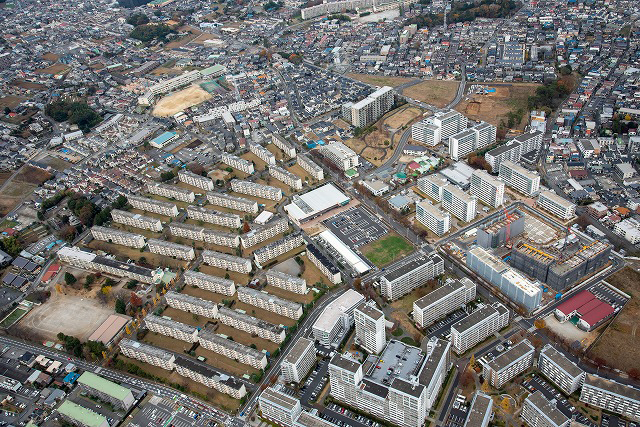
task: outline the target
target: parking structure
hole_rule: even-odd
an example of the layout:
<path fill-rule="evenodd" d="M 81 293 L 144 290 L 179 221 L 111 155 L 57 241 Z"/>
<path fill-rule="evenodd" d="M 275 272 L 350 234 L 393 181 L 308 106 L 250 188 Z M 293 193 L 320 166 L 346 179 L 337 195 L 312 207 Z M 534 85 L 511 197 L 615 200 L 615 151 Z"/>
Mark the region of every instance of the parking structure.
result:
<path fill-rule="evenodd" d="M 388 229 L 381 221 L 362 206 L 355 206 L 336 215 L 325 220 L 323 224 L 328 228 L 342 241 L 353 250 L 379 239 L 388 233 Z"/>

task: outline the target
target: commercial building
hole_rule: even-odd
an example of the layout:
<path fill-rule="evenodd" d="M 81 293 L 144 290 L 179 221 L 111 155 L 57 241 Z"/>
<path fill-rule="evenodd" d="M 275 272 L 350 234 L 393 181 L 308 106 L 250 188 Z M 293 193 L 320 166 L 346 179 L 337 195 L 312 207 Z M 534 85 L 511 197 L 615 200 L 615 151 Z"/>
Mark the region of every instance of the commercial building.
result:
<path fill-rule="evenodd" d="M 464 427 L 488 427 L 492 415 L 493 401 L 491 397 L 480 391 L 476 391 L 474 394 L 469 411 L 465 420 Z"/>
<path fill-rule="evenodd" d="M 522 408 L 521 417 L 528 426 L 535 427 L 569 427 L 571 420 L 565 416 L 562 412 L 558 410 L 555 404 L 547 400 L 541 391 L 537 391 L 525 398 Z"/>
<path fill-rule="evenodd" d="M 206 194 L 208 202 L 211 204 L 235 210 L 254 214 L 258 212 L 258 205 L 256 201 L 227 194 L 211 192 L 207 192 Z"/>
<path fill-rule="evenodd" d="M 524 339 L 493 359 L 483 363 L 483 376 L 494 388 L 499 389 L 506 383 L 533 366 L 535 349 L 528 340 Z"/>
<path fill-rule="evenodd" d="M 178 177 L 179 181 L 187 184 L 201 189 L 205 191 L 211 191 L 214 189 L 214 185 L 213 181 L 209 178 L 205 176 L 195 174 L 187 170 L 182 169 L 178 173 Z"/>
<path fill-rule="evenodd" d="M 120 408 L 127 410 L 131 408 L 135 401 L 132 391 L 113 382 L 105 379 L 91 372 L 85 371 L 77 380 L 77 385 L 79 389 L 89 395 L 97 397 L 106 402 L 110 403 L 116 408 Z"/>
<path fill-rule="evenodd" d="M 189 378 L 206 386 L 214 389 L 222 393 L 227 394 L 239 400 L 246 395 L 246 387 L 242 382 L 228 375 L 219 372 L 209 365 L 185 356 L 177 355 L 175 363 L 176 374 Z"/>
<path fill-rule="evenodd" d="M 480 308 L 451 326 L 451 340 L 454 351 L 460 355 L 464 353 L 494 333 L 500 330 L 508 325 L 509 317 L 509 310 L 500 303 L 497 302 Z"/>
<path fill-rule="evenodd" d="M 148 314 L 145 318 L 145 326 L 149 331 L 157 333 L 190 343 L 194 343 L 198 341 L 198 329 L 195 327 L 163 317 L 157 316 L 153 314 Z"/>
<path fill-rule="evenodd" d="M 242 221 L 240 215 L 220 211 L 204 207 L 189 205 L 186 210 L 187 212 L 187 216 L 192 219 L 226 227 L 233 228 L 238 228 L 242 225 Z"/>
<path fill-rule="evenodd" d="M 292 383 L 300 383 L 308 374 L 310 372 L 316 361 L 316 350 L 313 341 L 302 337 L 301 336 L 293 345 L 281 363 L 281 372 L 285 382 Z"/>
<path fill-rule="evenodd" d="M 362 180 L 361 183 L 372 195 L 377 196 L 381 196 L 386 193 L 389 192 L 390 188 L 388 184 L 383 181 L 379 180 Z"/>
<path fill-rule="evenodd" d="M 268 261 L 304 245 L 304 240 L 300 232 L 296 232 L 274 242 L 268 244 L 258 249 L 254 250 L 253 254 L 256 264 L 263 265 Z"/>
<path fill-rule="evenodd" d="M 260 184 L 245 180 L 233 179 L 231 182 L 231 187 L 234 192 L 245 194 L 256 197 L 278 201 L 282 199 L 282 190 L 276 187 Z"/>
<path fill-rule="evenodd" d="M 524 232 L 525 222 L 525 214 L 518 210 L 514 210 L 507 215 L 501 215 L 477 228 L 477 245 L 485 249 L 496 248 L 505 244 L 509 240 L 511 240 L 520 235 Z"/>
<path fill-rule="evenodd" d="M 387 86 L 383 86 L 375 91 L 367 97 L 360 101 L 355 103 L 348 103 L 343 105 L 342 110 L 344 119 L 355 127 L 359 128 L 363 128 L 376 121 L 393 107 L 395 99 L 393 88 Z"/>
<path fill-rule="evenodd" d="M 267 357 L 265 353 L 256 349 L 249 347 L 229 339 L 225 336 L 213 333 L 207 330 L 199 331 L 198 337 L 198 341 L 201 346 L 216 353 L 243 364 L 251 366 L 259 370 L 264 369 L 267 364 Z"/>
<path fill-rule="evenodd" d="M 592 374 L 586 374 L 580 397 L 580 401 L 585 403 L 623 416 L 635 421 L 640 421 L 640 390 L 631 386 L 627 386 L 613 380 L 606 379 Z"/>
<path fill-rule="evenodd" d="M 365 273 L 371 269 L 370 265 L 365 260 L 361 255 L 357 253 L 350 247 L 333 233 L 334 232 L 328 229 L 321 232 L 318 236 L 324 243 L 324 247 L 335 253 L 340 254 L 342 260 L 354 274 L 359 276 Z"/>
<path fill-rule="evenodd" d="M 548 190 L 544 190 L 538 195 L 537 206 L 545 210 L 562 219 L 568 220 L 573 218 L 575 214 L 576 205 L 572 203 L 560 196 Z"/>
<path fill-rule="evenodd" d="M 338 207 L 349 204 L 350 198 L 341 191 L 332 183 L 329 183 L 301 195 L 292 195 L 290 204 L 284 206 L 284 209 L 288 214 L 292 221 L 299 225 L 310 220 L 318 217 Z"/>
<path fill-rule="evenodd" d="M 442 194 L 442 201 L 441 206 L 461 221 L 466 222 L 470 222 L 476 217 L 477 201 L 477 197 L 469 195 L 456 186 L 444 186 Z"/>
<path fill-rule="evenodd" d="M 270 387 L 261 392 L 258 401 L 262 417 L 278 425 L 285 427 L 292 427 L 295 421 L 302 412 L 302 408 L 299 400 L 292 396 L 281 391 L 276 387 Z"/>
<path fill-rule="evenodd" d="M 470 193 L 486 204 L 495 208 L 502 206 L 504 203 L 504 196 L 505 184 L 491 175 L 487 172 L 483 170 L 475 170 L 471 176 L 470 185 Z"/>
<path fill-rule="evenodd" d="M 615 308 L 606 302 L 599 299 L 588 290 L 584 290 L 557 306 L 554 312 L 555 317 L 562 323 L 568 320 L 575 320 L 577 327 L 586 331 L 591 331 L 599 326 L 614 315 L 617 311 Z"/>
<path fill-rule="evenodd" d="M 377 308 L 374 300 L 361 303 L 354 311 L 355 335 L 355 343 L 363 348 L 370 354 L 379 354 L 385 346 L 386 342 L 385 326 L 386 322 L 383 312 Z"/>
<path fill-rule="evenodd" d="M 247 287 L 240 287 L 237 289 L 238 299 L 242 302 L 277 314 L 294 319 L 299 319 L 303 313 L 303 309 L 301 304 L 284 299 L 266 292 Z"/>
<path fill-rule="evenodd" d="M 426 227 L 436 235 L 441 236 L 445 234 L 450 230 L 451 224 L 451 214 L 443 211 L 436 207 L 429 201 L 426 199 L 416 203 L 416 220 Z"/>
<path fill-rule="evenodd" d="M 176 217 L 178 214 L 178 210 L 176 205 L 172 203 L 168 202 L 164 202 L 149 198 L 133 195 L 128 195 L 127 199 L 133 208 L 171 217 Z"/>
<path fill-rule="evenodd" d="M 291 158 L 296 157 L 296 150 L 294 146 L 281 136 L 273 132 L 272 137 L 272 143 L 281 150 L 282 150 L 284 154 Z"/>
<path fill-rule="evenodd" d="M 302 190 L 302 179 L 295 174 L 290 172 L 285 169 L 275 165 L 269 167 L 269 174 L 274 178 L 284 183 L 290 187 L 296 190 Z"/>
<path fill-rule="evenodd" d="M 556 349 L 550 344 L 546 344 L 541 351 L 538 362 L 538 368 L 542 374 L 568 395 L 572 394 L 581 387 L 585 377 L 585 372 L 563 354 Z"/>
<path fill-rule="evenodd" d="M 159 219 L 146 216 L 117 209 L 113 209 L 111 212 L 111 217 L 114 222 L 138 228 L 145 229 L 156 232 L 161 232 L 163 228 L 161 221 Z"/>
<path fill-rule="evenodd" d="M 248 259 L 216 251 L 204 250 L 202 253 L 203 261 L 205 264 L 227 270 L 237 271 L 241 273 L 248 274 L 252 269 L 251 261 Z"/>
<path fill-rule="evenodd" d="M 221 156 L 221 161 L 225 164 L 231 167 L 239 170 L 247 174 L 253 174 L 255 170 L 253 163 L 240 157 L 224 152 Z"/>
<path fill-rule="evenodd" d="M 270 167 L 276 164 L 276 159 L 275 155 L 261 145 L 257 144 L 249 143 L 249 150 Z"/>
<path fill-rule="evenodd" d="M 403 265 L 391 271 L 385 273 L 380 279 L 380 286 L 382 295 L 388 300 L 395 300 L 409 293 L 414 289 L 423 285 L 428 281 L 444 273 L 444 260 L 436 254 L 426 255 L 410 261 Z"/>
<path fill-rule="evenodd" d="M 437 321 L 445 317 L 475 299 L 476 295 L 476 284 L 466 277 L 459 280 L 449 280 L 442 286 L 434 290 L 428 294 L 414 301 L 413 306 L 413 319 L 420 328 L 425 328 Z"/>
<path fill-rule="evenodd" d="M 235 294 L 236 288 L 234 282 L 231 280 L 191 270 L 186 270 L 184 273 L 184 280 L 186 285 L 193 286 L 212 292 L 224 295 L 231 296 Z"/>
<path fill-rule="evenodd" d="M 273 269 L 266 271 L 266 280 L 268 285 L 280 288 L 299 294 L 306 294 L 308 290 L 307 289 L 306 280 L 300 277 L 294 276 Z"/>
<path fill-rule="evenodd" d="M 240 310 L 232 310 L 225 307 L 220 307 L 218 311 L 218 319 L 221 323 L 246 332 L 250 334 L 255 334 L 261 338 L 269 340 L 279 344 L 283 342 L 286 335 L 284 325 L 276 325 L 248 315 L 244 312 Z"/>
<path fill-rule="evenodd" d="M 128 232 L 117 229 L 94 225 L 91 229 L 91 234 L 94 239 L 125 246 L 136 248 L 141 248 L 145 246 L 145 239 L 143 235 Z"/>
<path fill-rule="evenodd" d="M 103 416 L 89 409 L 79 405 L 69 400 L 65 400 L 56 410 L 60 417 L 74 426 L 83 427 L 109 427 L 108 420 Z"/>
<path fill-rule="evenodd" d="M 185 260 L 191 260 L 195 258 L 195 252 L 193 247 L 172 242 L 156 239 L 148 239 L 147 244 L 150 252 Z"/>
<path fill-rule="evenodd" d="M 240 236 L 241 243 L 244 248 L 248 248 L 271 238 L 285 232 L 289 229 L 289 224 L 286 218 L 280 218 L 273 220 L 264 225 L 254 225 L 250 231 Z"/>
<path fill-rule="evenodd" d="M 318 267 L 321 272 L 325 275 L 332 284 L 337 284 L 342 282 L 341 273 L 339 269 L 321 252 L 312 244 L 308 244 L 306 248 L 307 252 L 307 256 L 312 263 Z"/>
<path fill-rule="evenodd" d="M 164 295 L 168 305 L 173 308 L 189 312 L 212 319 L 216 318 L 218 310 L 217 304 L 215 302 L 192 296 L 187 294 L 179 293 L 173 291 L 169 291 Z"/>
<path fill-rule="evenodd" d="M 119 343 L 120 352 L 127 357 L 138 360 L 170 371 L 174 369 L 174 364 L 175 358 L 174 354 L 168 351 L 145 343 L 132 340 L 124 337 Z"/>
<path fill-rule="evenodd" d="M 349 289 L 326 306 L 312 326 L 312 333 L 315 340 L 325 347 L 338 346 L 344 337 L 344 334 L 354 325 L 354 309 L 364 301 L 364 296 L 351 289 Z"/>
<path fill-rule="evenodd" d="M 540 175 L 536 172 L 529 171 L 520 165 L 506 159 L 505 161 L 501 162 L 499 168 L 499 178 L 509 187 L 527 196 L 532 196 L 538 193 L 540 189 Z"/>
<path fill-rule="evenodd" d="M 328 160 L 341 170 L 346 171 L 356 167 L 360 164 L 358 155 L 351 149 L 341 142 L 335 141 L 320 147 L 321 154 L 325 156 Z"/>
<path fill-rule="evenodd" d="M 156 182 L 148 182 L 147 185 L 147 191 L 148 193 L 189 203 L 193 203 L 195 200 L 195 193 L 191 190 L 172 185 L 165 184 Z"/>
<path fill-rule="evenodd" d="M 303 153 L 297 153 L 297 163 L 314 178 L 319 181 L 324 180 L 324 170 L 312 160 L 310 157 Z"/>
<path fill-rule="evenodd" d="M 431 118 L 424 119 L 412 125 L 411 132 L 412 130 L 412 139 L 419 142 L 429 146 L 435 146 L 441 142 L 440 127 L 435 125 L 433 122 L 433 118 L 429 117 Z"/>

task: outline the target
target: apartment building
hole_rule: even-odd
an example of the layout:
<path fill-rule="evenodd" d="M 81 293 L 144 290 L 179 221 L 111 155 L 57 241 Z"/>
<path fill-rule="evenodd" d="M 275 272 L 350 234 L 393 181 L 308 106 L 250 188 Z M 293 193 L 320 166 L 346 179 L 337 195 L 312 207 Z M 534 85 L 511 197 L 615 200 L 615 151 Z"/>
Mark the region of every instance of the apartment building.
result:
<path fill-rule="evenodd" d="M 503 145 L 488 151 L 485 155 L 485 159 L 490 166 L 491 166 L 494 173 L 498 171 L 501 163 L 506 160 L 516 163 L 518 163 L 523 155 L 532 151 L 538 150 L 542 145 L 542 140 L 543 132 L 537 131 L 520 135 Z"/>
<path fill-rule="evenodd" d="M 386 322 L 383 312 L 377 308 L 374 300 L 361 303 L 354 311 L 355 335 L 355 343 L 359 345 L 371 354 L 379 354 L 385 346 L 386 340 L 385 326 Z"/>
<path fill-rule="evenodd" d="M 216 251 L 204 250 L 202 253 L 203 260 L 205 264 L 227 270 L 237 271 L 241 273 L 248 274 L 252 269 L 251 261 L 248 259 Z"/>
<path fill-rule="evenodd" d="M 293 345 L 281 363 L 281 372 L 285 382 L 290 383 L 301 383 L 311 370 L 316 362 L 316 350 L 313 341 L 302 337 L 301 336 Z"/>
<path fill-rule="evenodd" d="M 464 130 L 467 128 L 468 120 L 464 115 L 454 110 L 448 110 L 450 111 L 436 113 L 433 117 L 433 124 L 439 128 L 441 140 L 447 142 L 451 136 Z"/>
<path fill-rule="evenodd" d="M 320 151 L 327 159 L 341 170 L 344 171 L 355 168 L 360 164 L 358 155 L 351 149 L 342 143 L 337 141 L 335 141 L 321 147 Z"/>
<path fill-rule="evenodd" d="M 235 294 L 236 288 L 235 283 L 231 280 L 191 270 L 186 270 L 184 273 L 184 280 L 186 285 L 193 286 L 212 292 L 228 296 L 231 296 Z"/>
<path fill-rule="evenodd" d="M 198 341 L 198 329 L 195 327 L 163 317 L 157 316 L 153 314 L 148 314 L 145 318 L 145 326 L 149 331 L 157 333 L 190 343 L 194 343 Z"/>
<path fill-rule="evenodd" d="M 450 230 L 451 224 L 451 214 L 443 211 L 438 208 L 426 199 L 416 203 L 416 220 L 426 227 L 436 235 L 441 236 L 445 234 Z"/>
<path fill-rule="evenodd" d="M 306 294 L 308 290 L 305 279 L 300 277 L 294 276 L 273 269 L 266 271 L 266 280 L 268 285 L 280 288 L 299 294 Z"/>
<path fill-rule="evenodd" d="M 414 140 L 429 146 L 435 146 L 441 142 L 440 127 L 435 125 L 432 118 L 427 118 L 416 123 L 412 125 L 411 131 L 412 133 L 412 137 Z"/>
<path fill-rule="evenodd" d="M 165 184 L 156 182 L 148 182 L 147 185 L 147 191 L 148 193 L 189 203 L 193 203 L 195 200 L 195 193 L 191 190 L 172 185 Z"/>
<path fill-rule="evenodd" d="M 168 351 L 145 343 L 132 340 L 124 337 L 119 343 L 120 352 L 127 357 L 138 360 L 170 371 L 174 369 L 174 364 L 175 358 L 174 354 Z"/>
<path fill-rule="evenodd" d="M 476 284 L 466 277 L 459 280 L 451 280 L 428 294 L 414 301 L 413 306 L 413 318 L 419 328 L 425 328 L 427 327 L 475 299 L 476 295 Z"/>
<path fill-rule="evenodd" d="M 272 166 L 276 164 L 276 159 L 275 155 L 261 145 L 257 144 L 249 143 L 249 150 L 254 154 L 260 159 L 264 161 L 267 165 Z"/>
<path fill-rule="evenodd" d="M 622 384 L 613 380 L 606 379 L 592 374 L 586 374 L 582 388 L 580 397 L 580 401 L 593 406 L 618 414 L 635 421 L 640 421 L 640 390 L 636 388 Z"/>
<path fill-rule="evenodd" d="M 282 199 L 282 190 L 276 187 L 260 184 L 245 180 L 233 179 L 231 182 L 231 187 L 234 192 L 245 194 L 266 199 L 278 201 Z"/>
<path fill-rule="evenodd" d="M 449 153 L 452 159 L 456 161 L 466 157 L 474 151 L 475 151 L 477 144 L 477 134 L 472 128 L 468 128 L 449 136 Z"/>
<path fill-rule="evenodd" d="M 77 386 L 79 390 L 89 395 L 97 397 L 103 401 L 111 403 L 115 408 L 129 410 L 136 401 L 131 390 L 127 388 L 106 379 L 91 372 L 85 371 L 77 380 Z"/>
<path fill-rule="evenodd" d="M 537 206 L 545 210 L 562 219 L 567 220 L 572 219 L 575 215 L 576 205 L 549 190 L 544 190 L 538 195 Z"/>
<path fill-rule="evenodd" d="M 488 427 L 492 415 L 493 401 L 491 397 L 484 393 L 477 390 L 474 394 L 469 411 L 465 420 L 464 427 Z"/>
<path fill-rule="evenodd" d="M 376 121 L 392 108 L 395 102 L 395 98 L 392 87 L 387 86 L 383 86 L 362 100 L 355 103 L 350 102 L 343 105 L 342 110 L 344 119 L 355 127 L 362 128 Z"/>
<path fill-rule="evenodd" d="M 172 203 L 159 201 L 154 199 L 129 194 L 126 198 L 133 208 L 171 217 L 176 217 L 178 214 L 178 210 L 176 205 Z"/>
<path fill-rule="evenodd" d="M 314 178 L 319 181 L 322 181 L 324 178 L 324 169 L 317 164 L 306 154 L 302 153 L 298 153 L 297 158 L 297 163 Z"/>
<path fill-rule="evenodd" d="M 505 184 L 484 170 L 475 170 L 471 176 L 470 183 L 470 193 L 486 204 L 496 208 L 502 206 L 504 203 L 504 198 Z"/>
<path fill-rule="evenodd" d="M 569 427 L 571 420 L 565 416 L 562 412 L 557 409 L 556 405 L 545 398 L 544 394 L 540 391 L 536 391 L 530 395 L 524 400 L 521 413 L 521 417 L 529 427 Z"/>
<path fill-rule="evenodd" d="M 258 249 L 253 252 L 255 262 L 262 265 L 268 261 L 304 245 L 304 240 L 300 232 L 296 232 L 274 242 L 268 244 Z"/>
<path fill-rule="evenodd" d="M 169 230 L 173 236 L 182 237 L 192 240 L 202 241 L 220 246 L 224 246 L 234 248 L 239 247 L 240 243 L 240 237 L 237 233 L 233 233 L 215 230 L 191 224 L 174 222 L 176 223 L 169 224 Z"/>
<path fill-rule="evenodd" d="M 141 248 L 145 246 L 145 239 L 143 235 L 128 232 L 117 229 L 99 226 L 94 225 L 91 229 L 91 234 L 94 239 L 134 248 Z"/>
<path fill-rule="evenodd" d="M 165 300 L 170 307 L 180 310 L 185 311 L 212 319 L 216 318 L 218 310 L 218 306 L 215 302 L 192 296 L 187 294 L 179 293 L 172 291 L 168 291 L 165 295 Z"/>
<path fill-rule="evenodd" d="M 533 366 L 534 356 L 535 350 L 529 341 L 525 339 L 514 345 L 508 350 L 499 355 L 492 360 L 482 363 L 483 367 L 483 375 L 485 379 L 489 381 L 494 388 L 499 389 L 506 383 Z"/>
<path fill-rule="evenodd" d="M 161 221 L 159 219 L 146 216 L 117 209 L 113 209 L 111 212 L 111 217 L 114 222 L 138 228 L 145 229 L 156 232 L 161 232 L 163 228 Z"/>
<path fill-rule="evenodd" d="M 150 252 L 185 260 L 193 260 L 195 257 L 195 252 L 193 247 L 157 239 L 148 239 L 147 244 Z"/>
<path fill-rule="evenodd" d="M 476 141 L 475 150 L 479 150 L 487 147 L 495 143 L 497 138 L 497 127 L 486 122 L 481 122 L 471 128 L 476 134 Z"/>
<path fill-rule="evenodd" d="M 509 317 L 509 310 L 498 301 L 490 305 L 485 306 L 477 310 L 451 326 L 451 341 L 453 346 L 453 350 L 458 354 L 462 354 L 484 340 L 492 334 L 500 330 L 508 325 Z"/>
<path fill-rule="evenodd" d="M 475 196 L 469 195 L 456 186 L 449 185 L 443 188 L 442 201 L 441 206 L 455 217 L 464 222 L 470 222 L 476 217 L 477 201 L 477 197 Z"/>
<path fill-rule="evenodd" d="M 277 386 L 266 388 L 260 395 L 258 401 L 262 417 L 282 427 L 293 427 L 295 421 L 302 412 L 302 408 L 298 399 L 283 392 Z"/>
<path fill-rule="evenodd" d="M 279 315 L 297 320 L 303 315 L 303 308 L 301 304 L 284 299 L 266 292 L 246 287 L 239 287 L 237 290 L 239 300 L 245 303 Z"/>
<path fill-rule="evenodd" d="M 199 331 L 198 340 L 200 345 L 205 348 L 230 359 L 235 360 L 243 364 L 251 366 L 259 370 L 264 369 L 267 364 L 267 358 L 265 353 L 256 349 L 249 347 L 231 340 L 224 336 L 211 332 L 207 330 Z"/>
<path fill-rule="evenodd" d="M 214 189 L 214 185 L 213 181 L 209 178 L 205 176 L 194 174 L 194 173 L 184 169 L 183 169 L 178 172 L 178 180 L 187 184 L 201 189 L 205 191 L 211 191 Z"/>
<path fill-rule="evenodd" d="M 235 210 L 254 214 L 258 212 L 258 205 L 256 201 L 244 198 L 221 193 L 207 192 L 206 194 L 208 202 L 213 205 L 219 206 Z"/>
<path fill-rule="evenodd" d="M 436 173 L 422 177 L 417 180 L 418 188 L 423 193 L 430 198 L 438 202 L 442 201 L 442 197 L 444 188 L 449 185 L 448 180 L 441 173 Z"/>
<path fill-rule="evenodd" d="M 264 225 L 253 225 L 250 231 L 240 236 L 240 240 L 244 248 L 248 248 L 267 240 L 279 234 L 283 233 L 289 229 L 289 224 L 287 218 L 278 218 L 271 221 Z"/>
<path fill-rule="evenodd" d="M 275 165 L 269 167 L 269 174 L 274 178 L 284 183 L 290 187 L 296 190 L 302 190 L 302 179 L 295 174 L 290 172 L 285 169 Z"/>
<path fill-rule="evenodd" d="M 585 372 L 563 354 L 556 349 L 549 343 L 542 348 L 538 361 L 538 368 L 542 374 L 568 395 L 572 394 L 581 387 L 585 377 Z"/>
<path fill-rule="evenodd" d="M 416 259 L 412 260 L 397 268 L 384 274 L 380 279 L 380 286 L 382 295 L 388 300 L 393 301 L 413 291 L 414 289 L 423 285 L 428 281 L 444 273 L 444 261 L 440 256 L 434 253 L 430 255 L 420 257 Z"/>
<path fill-rule="evenodd" d="M 284 325 L 276 325 L 248 315 L 241 311 L 232 310 L 225 307 L 220 307 L 218 311 L 218 319 L 221 323 L 246 332 L 250 334 L 255 334 L 261 338 L 269 340 L 279 344 L 283 342 L 286 335 Z"/>
<path fill-rule="evenodd" d="M 63 401 L 61 405 L 55 410 L 55 414 L 61 418 L 60 424 L 64 423 L 72 426 L 85 427 L 109 427 L 110 425 L 107 419 L 103 416 L 94 411 L 83 406 L 81 406 L 67 399 Z"/>
<path fill-rule="evenodd" d="M 220 211 L 204 207 L 190 205 L 186 208 L 188 218 L 213 224 L 231 228 L 239 228 L 242 224 L 242 220 L 239 215 Z"/>
<path fill-rule="evenodd" d="M 325 347 L 337 346 L 342 340 L 346 332 L 350 330 L 354 323 L 354 309 L 364 301 L 364 297 L 353 289 L 349 289 L 327 305 L 323 310 L 312 326 L 312 333 L 315 340 Z"/>
<path fill-rule="evenodd" d="M 178 355 L 175 362 L 176 373 L 184 377 L 189 378 L 219 392 L 230 395 L 236 399 L 240 399 L 246 395 L 246 387 L 242 382 L 235 378 L 217 371 L 209 365 L 198 361 L 186 356 Z"/>
<path fill-rule="evenodd" d="M 240 157 L 224 152 L 226 153 L 222 153 L 221 158 L 221 162 L 231 167 L 239 170 L 247 174 L 253 174 L 255 171 L 253 163 Z"/>
<path fill-rule="evenodd" d="M 321 272 L 325 275 L 332 284 L 337 284 L 342 282 L 341 273 L 340 271 L 331 260 L 330 260 L 312 244 L 308 244 L 306 248 L 307 256 L 312 263 L 318 267 Z"/>
<path fill-rule="evenodd" d="M 153 101 L 154 97 L 161 94 L 170 92 L 187 85 L 203 77 L 200 70 L 193 70 L 167 80 L 165 80 L 150 86 L 145 94 L 138 99 L 138 103 L 142 105 L 150 105 Z"/>
<path fill-rule="evenodd" d="M 525 195 L 530 196 L 537 194 L 540 189 L 540 175 L 536 172 L 532 172 L 517 164 L 508 160 L 506 160 L 500 163 L 499 172 L 499 178 L 509 187 Z"/>
<path fill-rule="evenodd" d="M 296 150 L 294 146 L 281 136 L 277 134 L 273 133 L 272 136 L 272 143 L 281 150 L 282 150 L 284 154 L 291 158 L 296 157 Z"/>

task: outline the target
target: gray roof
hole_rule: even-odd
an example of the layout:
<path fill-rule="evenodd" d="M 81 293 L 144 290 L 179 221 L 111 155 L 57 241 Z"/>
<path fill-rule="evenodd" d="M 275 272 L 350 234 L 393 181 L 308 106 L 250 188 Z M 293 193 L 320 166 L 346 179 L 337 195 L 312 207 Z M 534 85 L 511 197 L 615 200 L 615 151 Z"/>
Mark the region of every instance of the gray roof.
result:
<path fill-rule="evenodd" d="M 570 376 L 575 378 L 585 372 L 563 354 L 550 344 L 546 344 L 543 348 L 541 352 L 541 357 L 543 355 L 551 360 Z"/>
<path fill-rule="evenodd" d="M 349 371 L 355 373 L 357 372 L 361 365 L 357 362 L 348 359 L 337 353 L 331 360 L 330 364 L 337 366 L 341 368 Z"/>
<path fill-rule="evenodd" d="M 426 307 L 430 306 L 436 302 L 446 297 L 464 286 L 460 281 L 456 280 L 448 283 L 436 289 L 424 296 L 420 298 L 414 302 L 418 308 L 422 309 Z"/>
<path fill-rule="evenodd" d="M 591 374 L 587 374 L 585 378 L 584 385 L 601 389 L 607 392 L 621 396 L 627 399 L 631 399 L 640 402 L 640 390 L 636 388 L 629 386 Z"/>
<path fill-rule="evenodd" d="M 383 276 L 387 281 L 391 282 L 415 270 L 425 264 L 432 261 L 432 257 L 421 257 L 407 263 L 396 269 L 392 271 L 387 273 Z"/>
<path fill-rule="evenodd" d="M 487 364 L 493 370 L 498 372 L 507 367 L 524 356 L 529 353 L 533 356 L 534 348 L 526 339 L 518 343 L 508 350 L 504 352 L 492 361 Z"/>
<path fill-rule="evenodd" d="M 313 341 L 301 337 L 296 341 L 290 349 L 286 356 L 284 360 L 290 363 L 295 364 L 303 355 L 308 349 L 309 345 L 313 346 Z"/>
<path fill-rule="evenodd" d="M 546 399 L 541 391 L 537 391 L 529 396 L 524 400 L 530 402 L 534 407 L 538 408 L 539 414 L 545 417 L 551 421 L 556 425 L 561 425 L 567 421 L 567 417 L 558 410 L 555 405 L 550 402 Z"/>
<path fill-rule="evenodd" d="M 485 418 L 487 412 L 491 410 L 492 404 L 492 399 L 487 395 L 481 392 L 475 392 L 473 400 L 468 415 L 465 422 L 465 427 L 473 427 L 480 426 Z"/>
<path fill-rule="evenodd" d="M 379 319 L 380 317 L 384 317 L 384 313 L 377 308 L 370 305 L 365 302 L 364 302 L 355 309 L 363 313 L 369 317 L 375 320 Z"/>

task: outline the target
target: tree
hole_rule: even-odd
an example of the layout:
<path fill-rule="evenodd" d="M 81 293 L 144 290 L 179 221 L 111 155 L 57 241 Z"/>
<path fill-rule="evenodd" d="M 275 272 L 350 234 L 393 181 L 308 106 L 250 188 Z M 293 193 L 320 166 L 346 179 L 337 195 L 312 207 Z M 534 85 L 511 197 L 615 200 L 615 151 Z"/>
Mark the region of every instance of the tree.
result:
<path fill-rule="evenodd" d="M 251 229 L 251 228 L 248 222 L 246 220 L 243 224 L 243 230 L 242 228 L 243 233 L 248 233 Z"/>
<path fill-rule="evenodd" d="M 475 368 L 476 365 L 476 361 L 474 353 L 473 355 L 472 353 L 469 364 L 471 368 Z"/>
<path fill-rule="evenodd" d="M 173 171 L 168 171 L 166 172 L 162 172 L 160 176 L 162 182 L 165 182 L 171 180 L 175 177 L 175 175 Z"/>
<path fill-rule="evenodd" d="M 121 298 L 117 298 L 115 302 L 115 312 L 121 314 L 125 314 L 126 312 L 126 304 Z"/>
<path fill-rule="evenodd" d="M 501 406 L 504 411 L 507 412 L 510 410 L 511 406 L 510 400 L 508 397 L 504 397 L 501 402 Z"/>
<path fill-rule="evenodd" d="M 65 282 L 67 285 L 71 285 L 77 282 L 77 281 L 76 277 L 72 274 L 68 272 L 65 272 L 64 277 Z"/>
<path fill-rule="evenodd" d="M 536 319 L 534 322 L 534 326 L 539 329 L 544 329 L 546 326 L 546 322 L 543 320 L 545 319 Z"/>
<path fill-rule="evenodd" d="M 56 121 L 59 122 L 67 121 L 71 124 L 75 124 L 85 133 L 89 131 L 102 120 L 101 116 L 89 106 L 86 102 L 78 101 L 59 100 L 48 104 L 45 108 L 45 113 Z"/>
<path fill-rule="evenodd" d="M 137 26 L 146 24 L 150 22 L 149 17 L 143 13 L 134 13 L 127 19 L 127 23 L 134 26 Z"/>
<path fill-rule="evenodd" d="M 474 381 L 473 374 L 471 370 L 469 369 L 465 369 L 465 371 L 461 373 L 460 383 L 463 387 L 467 387 L 473 383 Z"/>
<path fill-rule="evenodd" d="M 169 26 L 163 23 L 158 24 L 147 24 L 138 26 L 130 33 L 130 37 L 144 42 L 148 42 L 155 39 L 166 41 L 166 37 L 169 33 L 173 32 Z"/>
<path fill-rule="evenodd" d="M 14 257 L 18 255 L 22 250 L 22 246 L 16 237 L 8 237 L 0 241 L 0 246 L 5 252 Z"/>
<path fill-rule="evenodd" d="M 131 291 L 130 298 L 130 302 L 131 306 L 136 308 L 142 306 L 143 302 L 142 300 L 136 293 L 132 292 Z"/>
<path fill-rule="evenodd" d="M 70 242 L 75 238 L 77 231 L 75 227 L 70 225 L 66 225 L 59 230 L 59 234 L 62 239 L 67 241 Z"/>
<path fill-rule="evenodd" d="M 108 296 L 110 293 L 112 289 L 112 287 L 110 286 L 103 286 L 101 289 L 102 294 L 106 296 Z"/>

